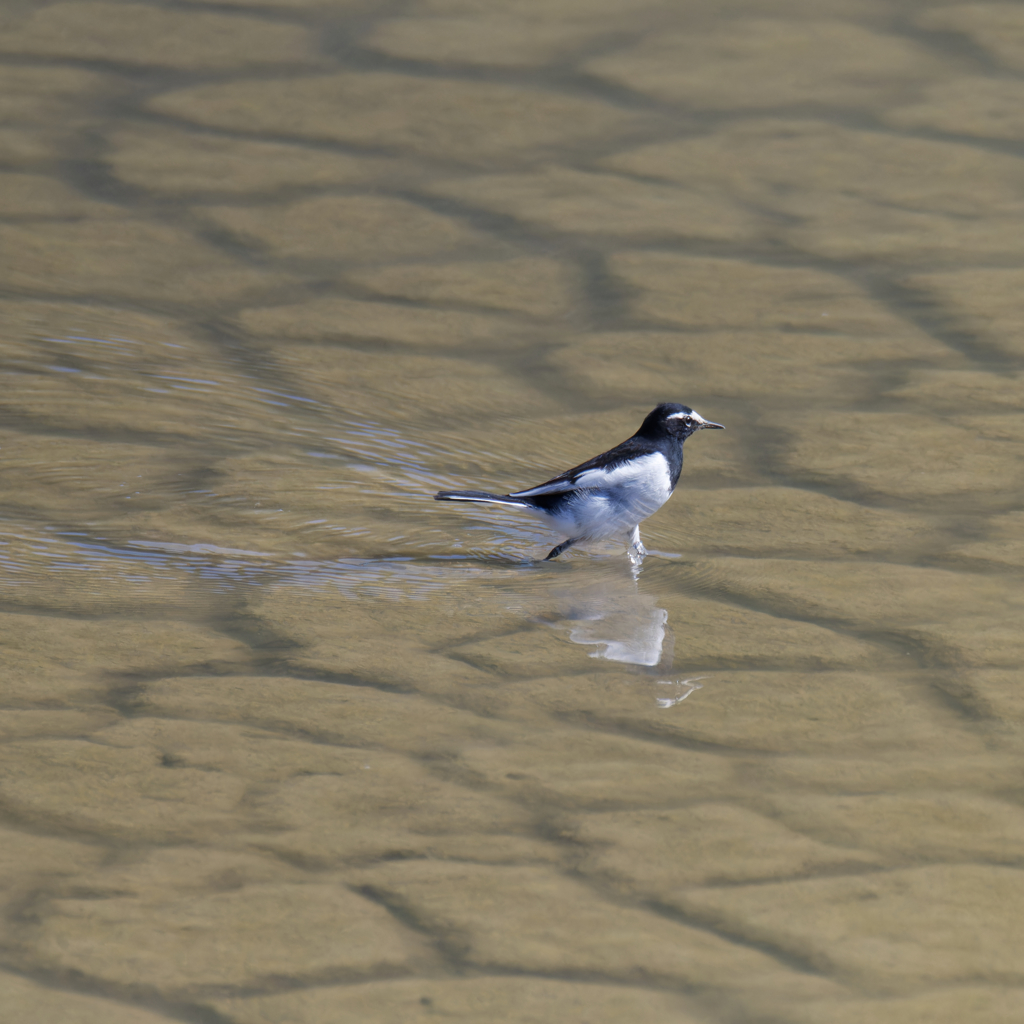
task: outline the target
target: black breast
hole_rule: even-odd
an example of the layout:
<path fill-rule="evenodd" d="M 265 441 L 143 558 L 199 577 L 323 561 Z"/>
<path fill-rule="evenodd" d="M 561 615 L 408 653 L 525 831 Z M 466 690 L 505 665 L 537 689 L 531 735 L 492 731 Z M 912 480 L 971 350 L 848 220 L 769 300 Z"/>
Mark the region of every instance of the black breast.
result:
<path fill-rule="evenodd" d="M 660 449 L 668 462 L 671 486 L 674 491 L 680 477 L 683 464 L 683 440 L 667 439 Z"/>

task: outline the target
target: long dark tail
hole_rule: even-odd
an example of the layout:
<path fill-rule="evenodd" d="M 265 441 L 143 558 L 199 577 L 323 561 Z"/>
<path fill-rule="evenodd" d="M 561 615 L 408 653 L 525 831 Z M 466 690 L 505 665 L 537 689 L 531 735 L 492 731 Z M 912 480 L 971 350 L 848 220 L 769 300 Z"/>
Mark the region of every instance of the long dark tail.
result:
<path fill-rule="evenodd" d="M 444 501 L 458 501 L 488 503 L 494 503 L 521 508 L 527 508 L 531 507 L 527 501 L 506 495 L 500 495 L 479 491 L 439 491 L 435 496 L 435 500 Z"/>

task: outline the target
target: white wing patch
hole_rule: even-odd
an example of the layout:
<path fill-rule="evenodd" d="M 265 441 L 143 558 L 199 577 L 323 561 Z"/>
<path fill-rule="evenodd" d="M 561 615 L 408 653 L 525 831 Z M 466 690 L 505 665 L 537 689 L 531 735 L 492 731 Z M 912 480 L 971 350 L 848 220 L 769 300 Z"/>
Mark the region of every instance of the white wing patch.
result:
<path fill-rule="evenodd" d="M 608 469 L 598 468 L 587 470 L 576 478 L 575 486 L 579 488 L 609 490 L 624 486 L 638 486 L 645 490 L 664 491 L 666 500 L 671 489 L 667 460 L 659 451 Z"/>
<path fill-rule="evenodd" d="M 578 485 L 570 480 L 560 480 L 549 483 L 525 490 L 511 493 L 509 497 L 526 497 L 543 495 L 548 494 L 561 493 L 577 489 Z"/>
<path fill-rule="evenodd" d="M 661 453 L 656 452 L 626 462 L 610 468 L 594 468 L 586 470 L 573 479 L 554 481 L 531 489 L 513 493 L 510 497 L 526 497 L 563 492 L 580 489 L 608 491 L 624 486 L 638 487 L 641 491 L 662 494 L 661 503 L 671 494 L 671 484 L 667 460 Z"/>

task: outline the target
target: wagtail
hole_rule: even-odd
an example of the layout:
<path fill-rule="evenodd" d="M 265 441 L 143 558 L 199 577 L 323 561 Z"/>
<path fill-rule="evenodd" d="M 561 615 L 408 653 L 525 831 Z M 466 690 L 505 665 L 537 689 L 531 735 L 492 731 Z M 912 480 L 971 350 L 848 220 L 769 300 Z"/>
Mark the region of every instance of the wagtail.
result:
<path fill-rule="evenodd" d="M 710 422 L 685 405 L 666 403 L 657 406 L 644 420 L 638 431 L 626 441 L 538 486 L 504 495 L 478 491 L 439 491 L 435 500 L 492 503 L 522 509 L 540 517 L 557 533 L 568 538 L 553 548 L 544 560 L 554 559 L 576 543 L 629 534 L 629 555 L 636 563 L 647 553 L 640 540 L 639 523 L 657 511 L 670 497 L 681 475 L 684 440 L 701 429 L 724 429 L 721 424 Z"/>

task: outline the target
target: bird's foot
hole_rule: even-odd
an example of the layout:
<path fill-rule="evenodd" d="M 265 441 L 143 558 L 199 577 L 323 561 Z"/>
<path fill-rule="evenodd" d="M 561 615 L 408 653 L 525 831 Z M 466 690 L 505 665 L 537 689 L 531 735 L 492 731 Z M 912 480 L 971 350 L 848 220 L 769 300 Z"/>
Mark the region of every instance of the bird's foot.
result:
<path fill-rule="evenodd" d="M 556 558 L 565 551 L 577 542 L 580 538 L 570 538 L 553 548 L 549 553 L 544 560 L 551 560 Z"/>
<path fill-rule="evenodd" d="M 640 566 L 647 551 L 640 539 L 639 528 L 635 527 L 632 532 L 629 545 L 627 549 L 627 554 L 633 566 Z"/>

